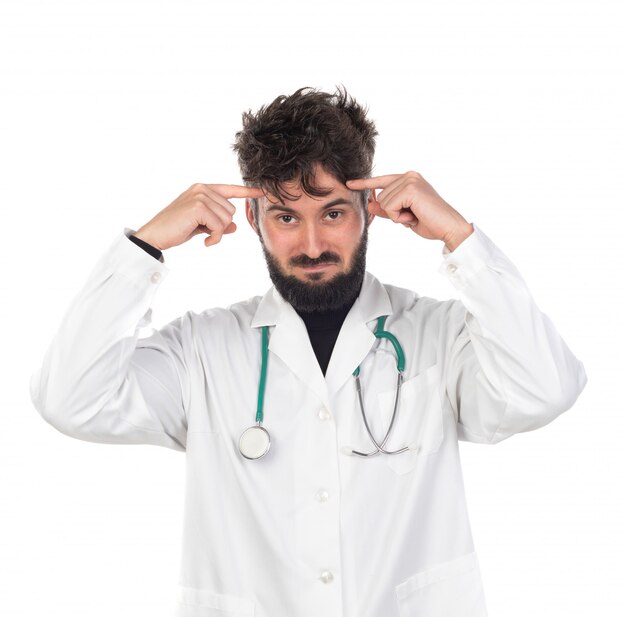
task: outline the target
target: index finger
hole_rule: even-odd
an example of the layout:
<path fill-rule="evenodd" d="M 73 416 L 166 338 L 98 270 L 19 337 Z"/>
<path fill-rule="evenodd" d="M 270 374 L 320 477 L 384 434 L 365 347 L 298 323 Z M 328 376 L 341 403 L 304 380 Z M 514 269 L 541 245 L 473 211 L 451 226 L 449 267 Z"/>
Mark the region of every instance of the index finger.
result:
<path fill-rule="evenodd" d="M 240 185 L 226 184 L 207 184 L 206 186 L 220 195 L 225 198 L 243 198 L 248 197 L 252 198 L 263 197 L 264 193 L 262 189 L 257 187 L 249 187 Z"/>
<path fill-rule="evenodd" d="M 346 186 L 351 189 L 357 190 L 364 189 L 380 188 L 383 189 L 389 185 L 403 174 L 391 174 L 389 175 L 384 175 L 370 178 L 356 179 L 346 181 Z"/>

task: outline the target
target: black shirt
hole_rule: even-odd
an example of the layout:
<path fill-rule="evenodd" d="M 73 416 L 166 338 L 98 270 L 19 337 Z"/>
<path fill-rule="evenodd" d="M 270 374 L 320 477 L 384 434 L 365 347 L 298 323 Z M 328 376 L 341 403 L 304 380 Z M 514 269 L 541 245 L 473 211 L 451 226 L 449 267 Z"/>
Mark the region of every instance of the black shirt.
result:
<path fill-rule="evenodd" d="M 296 311 L 304 322 L 314 351 L 323 374 L 325 375 L 335 343 L 342 325 L 346 316 L 353 304 L 355 299 L 349 299 L 351 300 L 338 309 L 319 312 L 308 312 Z"/>

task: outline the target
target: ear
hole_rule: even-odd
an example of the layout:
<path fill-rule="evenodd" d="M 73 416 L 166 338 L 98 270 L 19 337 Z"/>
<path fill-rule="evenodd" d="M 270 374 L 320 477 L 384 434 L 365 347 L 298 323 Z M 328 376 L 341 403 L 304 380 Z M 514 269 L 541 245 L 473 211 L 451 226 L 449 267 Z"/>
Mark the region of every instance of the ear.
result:
<path fill-rule="evenodd" d="M 369 226 L 372 222 L 376 216 L 376 213 L 378 209 L 377 204 L 376 198 L 375 189 L 371 189 L 369 194 L 367 207 L 368 209 L 368 220 L 367 225 Z"/>
<path fill-rule="evenodd" d="M 258 234 L 258 228 L 254 218 L 254 212 L 251 204 L 249 198 L 246 198 L 245 201 L 246 217 L 250 225 L 254 231 Z"/>

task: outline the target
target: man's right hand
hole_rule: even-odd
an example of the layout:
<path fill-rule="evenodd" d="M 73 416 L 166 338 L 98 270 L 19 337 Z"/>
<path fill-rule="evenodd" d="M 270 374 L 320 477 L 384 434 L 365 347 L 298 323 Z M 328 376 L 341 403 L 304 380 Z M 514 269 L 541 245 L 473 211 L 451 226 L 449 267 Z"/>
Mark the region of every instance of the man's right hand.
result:
<path fill-rule="evenodd" d="M 219 243 L 223 234 L 233 233 L 236 229 L 236 224 L 231 220 L 236 210 L 234 205 L 227 200 L 231 198 L 257 198 L 265 196 L 260 188 L 223 184 L 207 184 L 195 183 L 169 205 L 157 214 L 133 235 L 162 251 L 184 243 L 197 234 L 204 233 L 210 234 L 204 241 L 206 247 Z"/>

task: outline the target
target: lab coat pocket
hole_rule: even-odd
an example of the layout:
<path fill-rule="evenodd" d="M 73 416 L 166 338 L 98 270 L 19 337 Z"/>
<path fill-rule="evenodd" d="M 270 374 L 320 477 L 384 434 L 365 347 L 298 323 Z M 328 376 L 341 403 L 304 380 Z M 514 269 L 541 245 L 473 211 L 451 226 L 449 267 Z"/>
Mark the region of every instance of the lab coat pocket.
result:
<path fill-rule="evenodd" d="M 463 556 L 416 573 L 394 588 L 400 617 L 487 617 L 487 613 L 481 577 L 476 553 L 472 552 Z"/>
<path fill-rule="evenodd" d="M 391 451 L 410 446 L 411 450 L 391 455 L 383 454 L 389 467 L 398 474 L 404 474 L 414 469 L 419 460 L 423 460 L 424 456 L 438 450 L 443 438 L 443 428 L 442 409 L 438 385 L 439 365 L 435 364 L 422 371 L 417 375 L 406 380 L 401 387 L 396 418 L 388 440 L 384 448 Z M 382 440 L 389 426 L 392 417 L 396 391 L 379 393 L 379 432 L 375 437 Z"/>
<path fill-rule="evenodd" d="M 178 591 L 178 597 L 176 617 L 253 617 L 255 612 L 255 602 L 249 599 L 231 595 L 217 593 L 211 590 L 186 587 L 179 586 Z"/>

